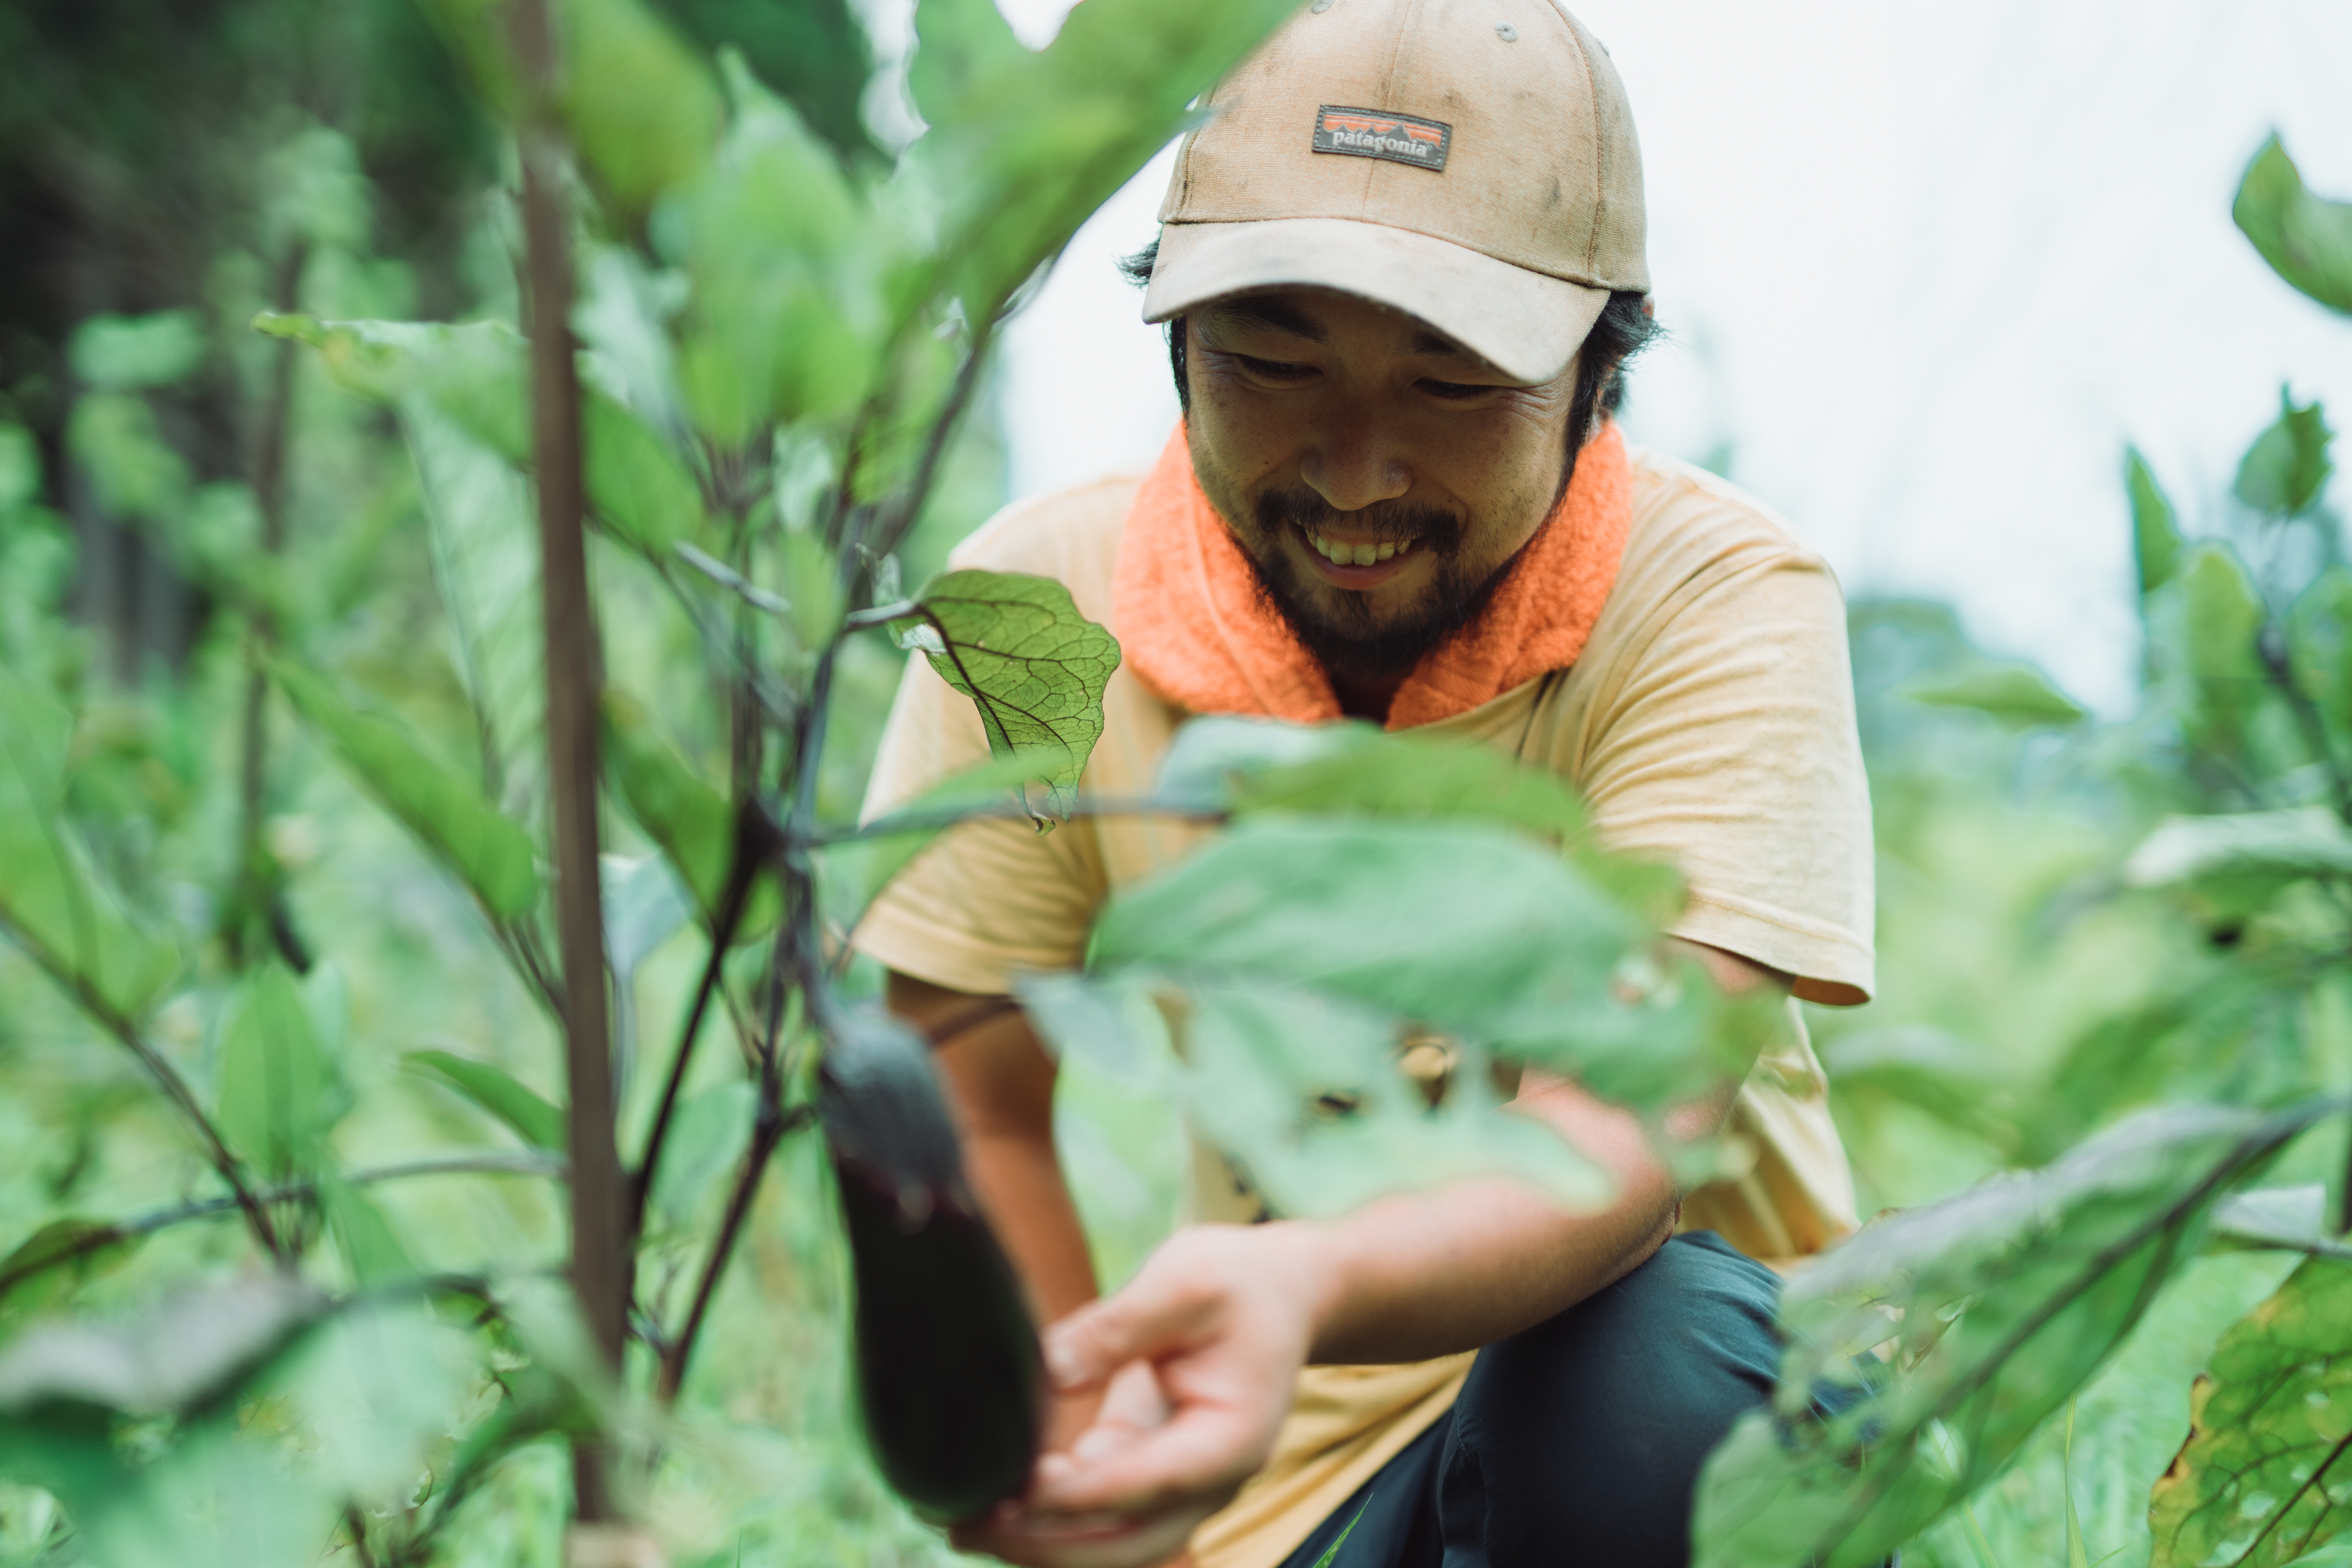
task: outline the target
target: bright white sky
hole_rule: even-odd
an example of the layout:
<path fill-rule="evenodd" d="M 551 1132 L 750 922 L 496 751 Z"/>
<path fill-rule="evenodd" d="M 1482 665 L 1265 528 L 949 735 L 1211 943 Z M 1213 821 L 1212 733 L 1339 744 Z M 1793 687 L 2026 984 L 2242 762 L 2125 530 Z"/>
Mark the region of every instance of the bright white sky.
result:
<path fill-rule="evenodd" d="M 2124 442 L 2137 441 L 2191 521 L 2218 522 L 2238 454 L 2275 413 L 2281 380 L 2352 420 L 2352 329 L 2273 277 L 2227 218 L 2239 171 L 2274 124 L 2316 189 L 2352 196 L 2352 8 L 2336 0 L 1989 0 L 1965 6 L 1835 0 L 1583 0 L 1577 12 L 1608 45 L 1629 89 L 1644 149 L 1655 298 L 1674 340 L 1640 363 L 1625 422 L 1634 439 L 1696 458 L 1728 443 L 1733 478 L 1776 508 L 1836 566 L 1850 593 L 1915 592 L 1955 599 L 1980 643 L 2040 659 L 2076 694 L 2111 710 L 2125 703 L 2137 655 L 2120 467 Z M 1170 157 L 1164 154 L 1083 229 L 1007 341 L 1003 398 L 1017 495 L 1148 464 L 1176 417 L 1161 345 L 1111 261 L 1149 240 Z M 1068 0 L 998 0 L 1024 38 L 1042 43 L 1069 7 Z"/>

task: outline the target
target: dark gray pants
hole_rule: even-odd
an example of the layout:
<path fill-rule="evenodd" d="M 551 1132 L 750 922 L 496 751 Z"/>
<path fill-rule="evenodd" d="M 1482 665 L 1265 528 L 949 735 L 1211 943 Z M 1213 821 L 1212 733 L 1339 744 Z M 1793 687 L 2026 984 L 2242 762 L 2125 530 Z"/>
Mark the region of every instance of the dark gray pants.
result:
<path fill-rule="evenodd" d="M 1284 1568 L 1318 1568 L 1338 1542 L 1329 1568 L 1679 1568 L 1689 1560 L 1688 1517 L 1702 1462 L 1740 1415 L 1769 1398 L 1781 1351 L 1773 1328 L 1779 1278 L 1707 1231 L 1675 1237 L 1641 1268 L 1586 1301 L 1479 1352 L 1454 1408 L 1389 1463 L 1291 1555 Z"/>

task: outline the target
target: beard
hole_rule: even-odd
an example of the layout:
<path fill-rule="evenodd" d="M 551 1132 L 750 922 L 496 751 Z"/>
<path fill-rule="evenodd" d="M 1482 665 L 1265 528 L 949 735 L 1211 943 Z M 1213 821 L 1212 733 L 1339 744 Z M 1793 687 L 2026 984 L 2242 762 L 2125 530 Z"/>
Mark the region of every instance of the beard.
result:
<path fill-rule="evenodd" d="M 1381 679 L 1407 674 L 1433 649 L 1476 618 L 1517 563 L 1517 555 L 1484 573 L 1463 557 L 1467 530 L 1463 518 L 1437 507 L 1391 502 L 1344 514 L 1304 488 L 1264 492 L 1253 509 L 1256 538 L 1243 540 L 1262 602 L 1279 615 L 1322 668 Z M 1412 541 L 1413 550 L 1429 552 L 1436 565 L 1433 584 L 1416 603 L 1383 619 L 1375 616 L 1368 592 L 1338 589 L 1309 576 L 1278 547 L 1286 531 L 1323 532 L 1344 518 L 1349 532 L 1381 542 Z"/>

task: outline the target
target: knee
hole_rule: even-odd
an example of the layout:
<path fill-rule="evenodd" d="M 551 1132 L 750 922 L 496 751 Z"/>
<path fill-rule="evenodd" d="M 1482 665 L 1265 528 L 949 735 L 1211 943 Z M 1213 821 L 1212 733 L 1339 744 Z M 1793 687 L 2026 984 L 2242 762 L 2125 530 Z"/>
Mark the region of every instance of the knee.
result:
<path fill-rule="evenodd" d="M 1705 1458 L 1743 1413 L 1769 1399 L 1780 1354 L 1772 1322 L 1778 1279 L 1710 1236 L 1677 1237 L 1628 1277 L 1565 1313 L 1481 1352 L 1457 1405 L 1450 1465 L 1456 1476 L 1455 1496 L 1486 1517 L 1481 1532 L 1502 1531 L 1531 1545 L 1565 1529 L 1576 1540 L 1612 1546 L 1597 1559 L 1624 1563 L 1679 1562 L 1686 1547 L 1689 1502 Z"/>

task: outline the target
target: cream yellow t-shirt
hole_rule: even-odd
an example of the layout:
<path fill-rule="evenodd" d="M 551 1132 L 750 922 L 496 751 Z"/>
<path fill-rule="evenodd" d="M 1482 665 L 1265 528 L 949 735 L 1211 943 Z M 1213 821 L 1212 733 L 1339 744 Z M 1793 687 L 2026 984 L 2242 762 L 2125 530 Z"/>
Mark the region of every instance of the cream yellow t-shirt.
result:
<path fill-rule="evenodd" d="M 1874 985 L 1872 828 L 1854 716 L 1841 592 L 1828 568 L 1753 500 L 1701 469 L 1634 451 L 1633 523 L 1619 575 L 1579 662 L 1426 729 L 1501 747 L 1571 782 L 1585 797 L 1605 843 L 1672 859 L 1688 880 L 1690 901 L 1671 931 L 1792 974 L 1796 997 L 1832 1005 L 1864 1002 Z M 1157 817 L 1075 820 L 1041 837 L 1019 822 L 966 823 L 929 846 L 866 915 L 855 944 L 890 968 L 968 993 L 1003 994 L 1017 972 L 1076 967 L 1103 900 L 1185 855 L 1213 829 Z M 1192 1540 L 1199 1568 L 1275 1568 L 1328 1513 L 1452 1405 L 1472 1357 L 1466 1353 L 1413 1364 L 1306 1368 L 1270 1463 Z M 1713 1228 L 1752 1257 L 1785 1268 L 1854 1228 L 1852 1179 L 1826 1105 L 1826 1085 L 1791 1002 L 1791 1043 L 1762 1058 L 1737 1098 L 1730 1146 L 1753 1158 L 1741 1174 L 1694 1190 L 1684 1202 L 1683 1228 Z M 1110 479 L 1005 510 L 955 551 L 954 565 L 1047 575 L 1067 585 L 1080 612 L 1112 627 L 1113 570 L 1136 479 Z M 910 660 L 883 738 L 866 807 L 870 816 L 988 757 L 974 708 L 918 659 Z M 1081 786 L 1104 797 L 1144 795 L 1185 714 L 1120 668 L 1105 692 L 1106 725 Z M 1264 1211 L 1220 1158 L 1196 1142 L 1188 1218 L 1246 1222 Z"/>

